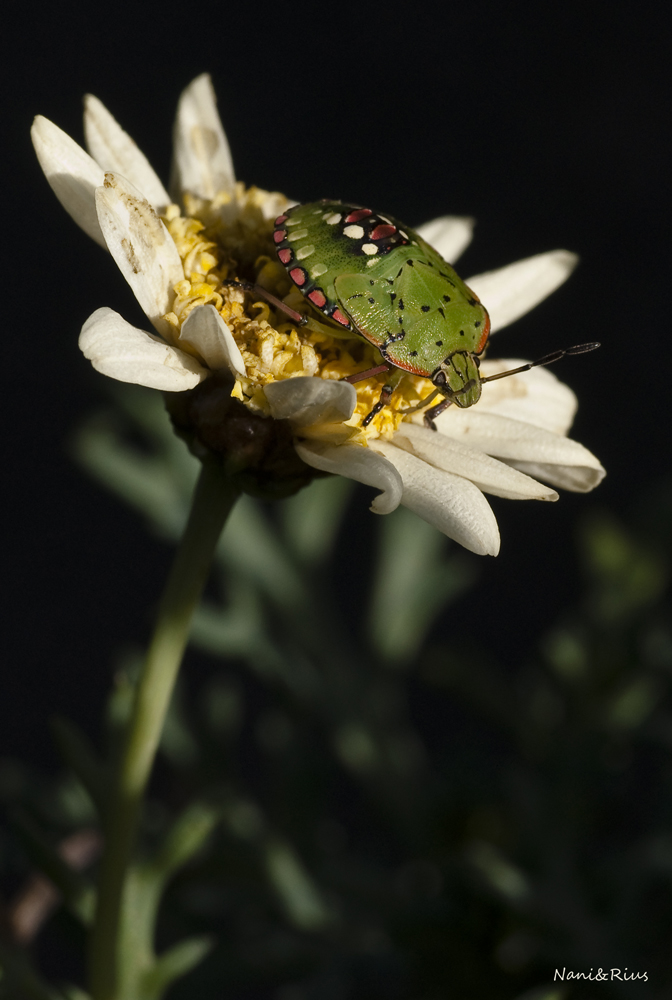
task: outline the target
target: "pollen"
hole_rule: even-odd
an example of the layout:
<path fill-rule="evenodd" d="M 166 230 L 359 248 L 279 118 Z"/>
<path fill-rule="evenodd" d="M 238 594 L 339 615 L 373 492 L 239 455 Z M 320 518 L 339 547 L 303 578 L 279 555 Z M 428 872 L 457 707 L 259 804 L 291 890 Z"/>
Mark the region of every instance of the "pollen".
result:
<path fill-rule="evenodd" d="M 273 220 L 289 206 L 286 198 L 237 184 L 234 194 L 225 193 L 208 201 L 186 194 L 184 212 L 176 205 L 170 205 L 162 217 L 182 259 L 185 278 L 174 286 L 174 308 L 165 316 L 176 341 L 188 314 L 198 305 L 212 304 L 232 332 L 245 364 L 245 376 L 232 383 L 231 394 L 254 411 L 271 414 L 263 389 L 272 382 L 307 375 L 336 380 L 379 366 L 382 359 L 377 349 L 360 337 L 333 336 L 332 329 L 291 282 L 276 256 L 273 240 Z M 432 388 L 426 379 L 405 375 L 391 397 L 391 401 L 364 429 L 361 423 L 379 400 L 386 378 L 384 373 L 353 384 L 358 399 L 350 420 L 314 430 L 322 440 L 326 432 L 337 443 L 348 442 L 365 446 L 369 438 L 391 438 L 404 418 L 402 411 L 416 405 Z M 297 326 L 280 310 L 272 307 L 260 296 L 229 281 L 259 286 L 296 311 L 311 318 L 307 326 Z M 320 275 L 327 268 L 318 264 L 311 271 L 311 278 Z M 295 239 L 306 234 L 296 229 L 292 234 Z M 314 431 L 301 428 L 309 438 Z M 181 340 L 181 350 L 190 348 Z M 314 248 L 306 247 L 302 257 Z"/>

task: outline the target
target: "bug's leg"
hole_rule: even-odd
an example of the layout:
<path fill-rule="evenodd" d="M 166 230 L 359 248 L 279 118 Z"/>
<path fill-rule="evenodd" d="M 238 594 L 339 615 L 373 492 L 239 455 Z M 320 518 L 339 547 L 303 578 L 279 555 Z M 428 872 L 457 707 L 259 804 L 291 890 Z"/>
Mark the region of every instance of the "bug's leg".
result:
<path fill-rule="evenodd" d="M 252 292 L 265 300 L 277 310 L 285 315 L 294 323 L 298 326 L 303 326 L 308 322 L 308 318 L 290 307 L 260 285 L 235 279 L 224 279 L 221 283 L 222 285 L 239 287 L 246 291 Z"/>
<path fill-rule="evenodd" d="M 391 366 L 387 363 L 382 364 L 366 370 L 346 377 L 341 380 L 354 384 L 358 382 L 374 376 L 386 371 L 390 370 Z"/>
<path fill-rule="evenodd" d="M 362 427 L 366 427 L 390 402 L 392 394 L 405 374 L 402 370 L 396 369 L 382 388 L 380 396 L 378 401 L 362 421 Z"/>
<path fill-rule="evenodd" d="M 405 415 L 421 410 L 438 395 L 440 391 L 439 389 L 435 389 L 434 391 L 414 405 L 405 409 L 397 411 Z"/>
<path fill-rule="evenodd" d="M 452 400 L 445 398 L 439 403 L 425 412 L 424 417 L 424 425 L 435 431 L 437 430 L 434 420 L 452 403 Z"/>

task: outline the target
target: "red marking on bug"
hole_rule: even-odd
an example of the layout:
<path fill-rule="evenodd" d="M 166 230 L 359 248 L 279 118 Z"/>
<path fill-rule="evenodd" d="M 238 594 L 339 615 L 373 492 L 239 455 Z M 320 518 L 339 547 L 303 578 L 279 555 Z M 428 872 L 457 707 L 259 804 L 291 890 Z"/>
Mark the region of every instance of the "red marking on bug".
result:
<path fill-rule="evenodd" d="M 384 224 L 378 224 L 370 234 L 370 239 L 374 240 L 380 240 L 393 235 L 397 232 L 396 226 Z"/>
<path fill-rule="evenodd" d="M 486 311 L 483 331 L 475 352 L 476 354 L 480 354 L 484 349 L 490 333 L 490 329 L 491 325 L 489 316 Z"/>
<path fill-rule="evenodd" d="M 316 287 L 313 291 L 308 294 L 308 299 L 315 305 L 320 309 L 324 307 L 326 303 L 326 297 L 323 291 Z"/>
<path fill-rule="evenodd" d="M 307 275 L 305 270 L 301 267 L 297 267 L 292 269 L 289 273 L 291 278 L 298 286 L 302 286 L 307 281 Z"/>
<path fill-rule="evenodd" d="M 337 308 L 331 315 L 331 318 L 335 320 L 344 326 L 349 327 L 350 323 L 346 316 Z"/>
<path fill-rule="evenodd" d="M 293 251 L 289 248 L 277 250 L 277 255 L 281 262 L 285 265 L 289 264 L 293 258 Z"/>
<path fill-rule="evenodd" d="M 287 234 L 286 230 L 277 230 L 274 234 L 274 241 L 276 244 L 282 242 L 286 238 Z"/>
<path fill-rule="evenodd" d="M 364 208 L 362 209 L 355 210 L 348 215 L 345 220 L 345 223 L 353 223 L 357 222 L 366 217 L 370 216 L 373 212 L 369 209 Z"/>
<path fill-rule="evenodd" d="M 283 214 L 276 218 L 275 223 L 276 226 L 280 225 L 285 222 L 288 217 L 288 216 Z"/>

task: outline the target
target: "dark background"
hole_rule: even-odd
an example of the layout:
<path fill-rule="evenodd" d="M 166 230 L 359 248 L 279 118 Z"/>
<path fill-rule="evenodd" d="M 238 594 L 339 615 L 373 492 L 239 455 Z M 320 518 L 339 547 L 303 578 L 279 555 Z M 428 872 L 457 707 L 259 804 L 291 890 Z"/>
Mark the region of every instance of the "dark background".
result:
<path fill-rule="evenodd" d="M 239 179 L 307 201 L 332 196 L 388 210 L 412 225 L 445 213 L 475 215 L 477 237 L 459 267 L 465 277 L 556 246 L 578 251 L 583 263 L 567 285 L 530 315 L 495 337 L 491 354 L 533 357 L 572 343 L 600 339 L 601 352 L 567 362 L 555 369 L 579 394 L 580 408 L 573 435 L 598 455 L 609 472 L 605 483 L 590 497 L 564 494 L 555 506 L 492 501 L 504 539 L 498 560 L 482 560 L 477 614 L 468 602 L 450 611 L 467 617 L 503 660 L 513 660 L 576 594 L 575 523 L 586 510 L 606 506 L 620 516 L 668 475 L 670 346 L 667 295 L 669 267 L 669 41 L 646 4 L 475 3 L 407 7 L 395 14 L 387 4 L 323 7 L 318 17 L 305 6 L 159 6 L 15 7 L 5 25 L 3 118 L 4 154 L 3 434 L 5 446 L 4 637 L 1 751 L 51 768 L 54 754 L 45 723 L 54 710 L 76 717 L 95 734 L 109 680 L 112 653 L 122 641 L 142 642 L 171 556 L 168 547 L 146 535 L 140 521 L 82 474 L 66 453 L 68 437 L 102 397 L 101 381 L 77 351 L 81 323 L 97 306 L 110 305 L 141 326 L 144 318 L 109 257 L 82 234 L 58 205 L 37 165 L 28 136 L 33 114 L 45 114 L 81 142 L 81 96 L 88 90 L 101 98 L 167 179 L 173 111 L 181 89 L 199 72 L 211 72 Z M 341 543 L 344 559 L 355 559 L 365 545 L 371 522 L 364 489 Z"/>

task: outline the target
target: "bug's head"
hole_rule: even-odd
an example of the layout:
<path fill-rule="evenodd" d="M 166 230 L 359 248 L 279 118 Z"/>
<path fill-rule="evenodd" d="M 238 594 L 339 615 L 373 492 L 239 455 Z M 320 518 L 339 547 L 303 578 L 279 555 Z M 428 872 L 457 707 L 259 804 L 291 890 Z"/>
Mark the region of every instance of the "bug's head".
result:
<path fill-rule="evenodd" d="M 453 403 L 462 408 L 467 408 L 479 401 L 481 393 L 481 381 L 479 371 L 479 358 L 471 352 L 463 351 L 457 351 L 447 357 L 432 374 L 431 379 L 434 386 L 448 399 Z"/>

